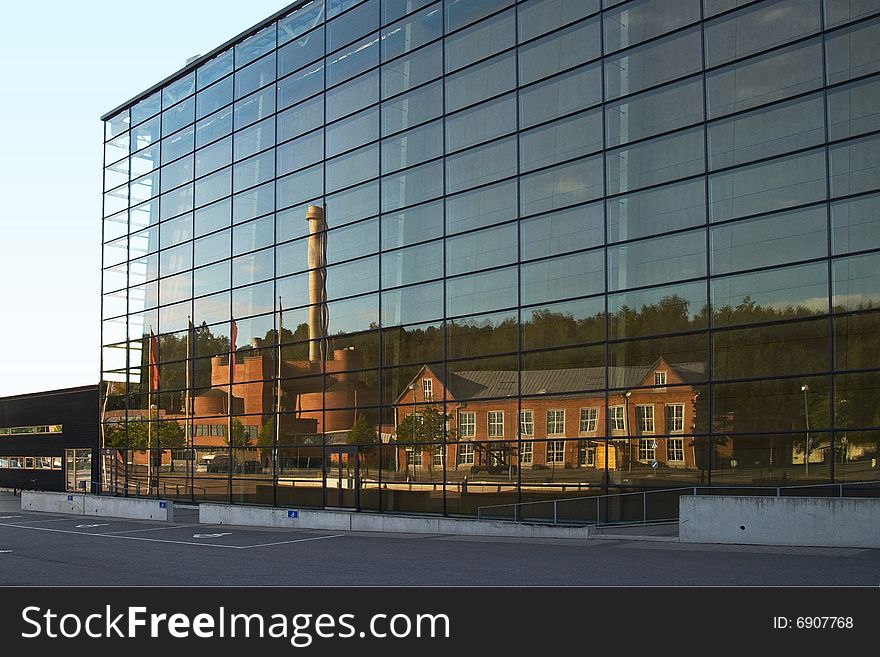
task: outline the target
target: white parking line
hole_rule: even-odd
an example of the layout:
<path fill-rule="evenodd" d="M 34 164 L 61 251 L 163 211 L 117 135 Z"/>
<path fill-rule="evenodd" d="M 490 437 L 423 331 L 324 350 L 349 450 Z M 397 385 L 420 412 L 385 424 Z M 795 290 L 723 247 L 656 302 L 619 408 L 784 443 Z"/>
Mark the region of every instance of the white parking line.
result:
<path fill-rule="evenodd" d="M 114 539 L 173 544 L 189 545 L 222 548 L 239 550 L 287 544 L 342 537 L 344 534 L 318 536 L 279 542 L 247 546 L 241 546 L 202 542 L 156 539 L 141 537 L 124 536 L 113 533 L 82 532 L 39 527 L 35 527 L 5 523 L 0 523 L 0 527 L 6 527 L 37 531 L 107 538 Z"/>
<path fill-rule="evenodd" d="M 173 526 L 138 529 L 127 530 L 111 532 L 103 532 L 99 535 L 112 535 L 121 534 L 142 532 L 157 531 L 180 528 L 186 527 L 197 526 L 195 525 L 173 525 Z"/>

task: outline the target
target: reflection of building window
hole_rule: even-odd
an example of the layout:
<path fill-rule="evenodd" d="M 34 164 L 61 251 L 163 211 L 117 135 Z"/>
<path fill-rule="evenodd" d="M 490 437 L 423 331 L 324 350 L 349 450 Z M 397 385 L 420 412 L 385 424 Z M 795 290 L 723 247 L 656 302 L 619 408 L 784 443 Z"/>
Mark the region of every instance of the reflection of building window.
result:
<path fill-rule="evenodd" d="M 562 463 L 564 462 L 564 448 L 565 440 L 552 440 L 547 442 L 547 463 L 551 464 Z"/>
<path fill-rule="evenodd" d="M 475 437 L 475 412 L 460 412 L 458 417 L 459 429 L 459 437 Z"/>
<path fill-rule="evenodd" d="M 684 404 L 668 404 L 666 407 L 666 431 L 669 433 L 682 433 L 684 429 Z"/>
<path fill-rule="evenodd" d="M 423 391 L 423 396 L 425 401 L 432 400 L 433 398 L 433 380 L 428 378 L 422 379 Z"/>
<path fill-rule="evenodd" d="M 650 439 L 639 439 L 639 443 L 638 447 L 639 451 L 639 460 L 644 461 L 654 461 L 655 457 L 656 441 L 652 438 Z"/>
<path fill-rule="evenodd" d="M 195 424 L 195 436 L 214 436 L 225 437 L 226 433 L 226 427 L 223 425 L 217 425 Z M 246 429 L 256 429 L 256 427 L 247 426 Z"/>
<path fill-rule="evenodd" d="M 504 411 L 491 411 L 487 413 L 488 423 L 488 435 L 490 438 L 497 437 L 503 437 L 504 433 Z"/>
<path fill-rule="evenodd" d="M 618 431 L 622 431 L 626 429 L 625 425 L 624 410 L 624 406 L 611 406 L 609 409 L 609 418 L 612 430 Z"/>
<path fill-rule="evenodd" d="M 583 433 L 590 433 L 595 432 L 597 427 L 598 409 L 596 408 L 582 408 L 580 411 L 580 422 L 579 431 Z"/>
<path fill-rule="evenodd" d="M 595 467 L 595 445 L 590 441 L 580 441 L 578 448 L 578 465 L 582 467 Z"/>
<path fill-rule="evenodd" d="M 445 456 L 445 451 L 443 445 L 438 445 L 434 447 L 433 454 L 433 466 L 445 466 L 446 459 Z"/>
<path fill-rule="evenodd" d="M 669 438 L 667 441 L 667 462 L 684 462 L 684 438 Z"/>
<path fill-rule="evenodd" d="M 654 371 L 654 386 L 659 388 L 658 392 L 659 391 L 664 391 L 667 383 L 667 371 Z"/>
<path fill-rule="evenodd" d="M 547 410 L 547 435 L 564 435 L 565 431 L 565 410 Z"/>
<path fill-rule="evenodd" d="M 531 441 L 521 442 L 520 451 L 520 464 L 531 464 L 533 461 L 533 442 Z"/>
<path fill-rule="evenodd" d="M 458 464 L 474 464 L 474 444 L 460 444 L 458 448 Z"/>
<path fill-rule="evenodd" d="M 653 434 L 655 429 L 654 420 L 654 409 L 653 405 L 636 405 L 636 415 L 637 425 L 641 433 L 646 434 Z"/>
<path fill-rule="evenodd" d="M 520 434 L 530 436 L 534 435 L 534 425 L 533 410 L 520 410 Z"/>
<path fill-rule="evenodd" d="M 421 448 L 410 447 L 406 447 L 406 461 L 407 465 L 421 465 Z"/>

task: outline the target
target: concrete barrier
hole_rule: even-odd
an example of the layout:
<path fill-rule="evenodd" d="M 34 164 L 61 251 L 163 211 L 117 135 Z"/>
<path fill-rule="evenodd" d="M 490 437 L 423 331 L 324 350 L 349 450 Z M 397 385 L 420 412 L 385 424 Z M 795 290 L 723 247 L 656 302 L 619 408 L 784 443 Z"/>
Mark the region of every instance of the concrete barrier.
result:
<path fill-rule="evenodd" d="M 880 499 L 863 498 L 763 497 L 708 495 L 680 497 L 680 514 L 679 537 L 680 542 L 740 544 L 880 548 Z"/>
<path fill-rule="evenodd" d="M 153 520 L 168 522 L 174 522 L 174 503 L 170 501 L 150 499 L 128 498 L 92 495 L 84 495 L 84 515 L 112 517 L 132 519 Z"/>
<path fill-rule="evenodd" d="M 226 524 L 230 525 L 369 532 L 437 534 L 485 536 L 567 538 L 587 539 L 590 535 L 590 527 L 563 527 L 511 522 L 417 516 L 406 516 L 356 512 L 286 509 L 203 503 L 199 505 L 199 522 L 203 524 Z"/>
<path fill-rule="evenodd" d="M 173 522 L 174 516 L 174 505 L 171 501 L 91 495 L 86 494 L 22 491 L 21 508 L 25 511 L 34 511 L 123 518 L 166 521 Z"/>
<path fill-rule="evenodd" d="M 21 491 L 21 510 L 27 511 L 80 514 L 84 514 L 84 495 L 75 493 L 40 492 L 36 491 Z"/>

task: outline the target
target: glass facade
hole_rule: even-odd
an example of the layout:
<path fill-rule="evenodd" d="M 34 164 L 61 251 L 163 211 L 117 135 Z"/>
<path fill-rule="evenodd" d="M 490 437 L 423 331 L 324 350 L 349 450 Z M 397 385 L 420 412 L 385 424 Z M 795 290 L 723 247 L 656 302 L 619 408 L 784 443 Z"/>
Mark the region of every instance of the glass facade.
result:
<path fill-rule="evenodd" d="M 105 118 L 102 340 L 102 477 L 108 490 L 181 499 L 469 516 L 484 506 L 697 484 L 751 486 L 876 479 L 880 422 L 880 5 L 876 0 L 522 0 L 313 0 L 298 3 Z"/>

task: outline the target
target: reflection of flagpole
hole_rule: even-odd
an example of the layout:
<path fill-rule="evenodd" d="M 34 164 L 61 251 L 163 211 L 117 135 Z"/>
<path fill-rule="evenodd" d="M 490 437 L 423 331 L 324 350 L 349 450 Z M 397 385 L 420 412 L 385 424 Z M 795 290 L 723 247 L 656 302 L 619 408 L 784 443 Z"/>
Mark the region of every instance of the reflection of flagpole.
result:
<path fill-rule="evenodd" d="M 281 431 L 282 387 L 281 381 L 282 371 L 281 361 L 282 357 L 282 342 L 283 320 L 282 299 L 279 295 L 278 300 L 278 330 L 276 336 L 276 393 L 275 416 L 274 444 L 271 452 L 272 456 L 273 480 L 273 491 L 277 491 L 277 480 L 278 446 L 280 442 Z"/>
<path fill-rule="evenodd" d="M 185 383 L 184 418 L 185 430 L 184 434 L 185 448 L 189 451 L 188 456 L 193 456 L 193 459 L 188 460 L 188 468 L 190 476 L 194 476 L 192 470 L 194 463 L 194 455 L 192 435 L 192 424 L 191 420 L 192 408 L 192 397 L 191 393 L 192 381 L 192 358 L 194 350 L 194 332 L 195 328 L 190 316 L 188 322 L 186 342 L 185 365 Z M 194 489 L 191 489 L 193 497 L 194 497 Z"/>
<path fill-rule="evenodd" d="M 148 459 L 147 461 L 148 487 L 147 496 L 149 497 L 152 491 L 153 471 L 152 430 L 152 392 L 154 387 L 158 387 L 158 342 L 151 325 L 150 330 L 148 357 L 148 387 L 147 420 L 148 432 L 147 455 Z"/>
<path fill-rule="evenodd" d="M 232 429 L 233 399 L 232 388 L 234 377 L 235 358 L 237 334 L 237 325 L 233 317 L 231 318 L 230 333 L 230 343 L 228 387 L 228 406 L 227 427 L 228 445 L 230 450 L 229 454 L 228 467 L 229 493 L 231 501 L 232 487 L 232 478 L 233 456 L 234 454 Z"/>

